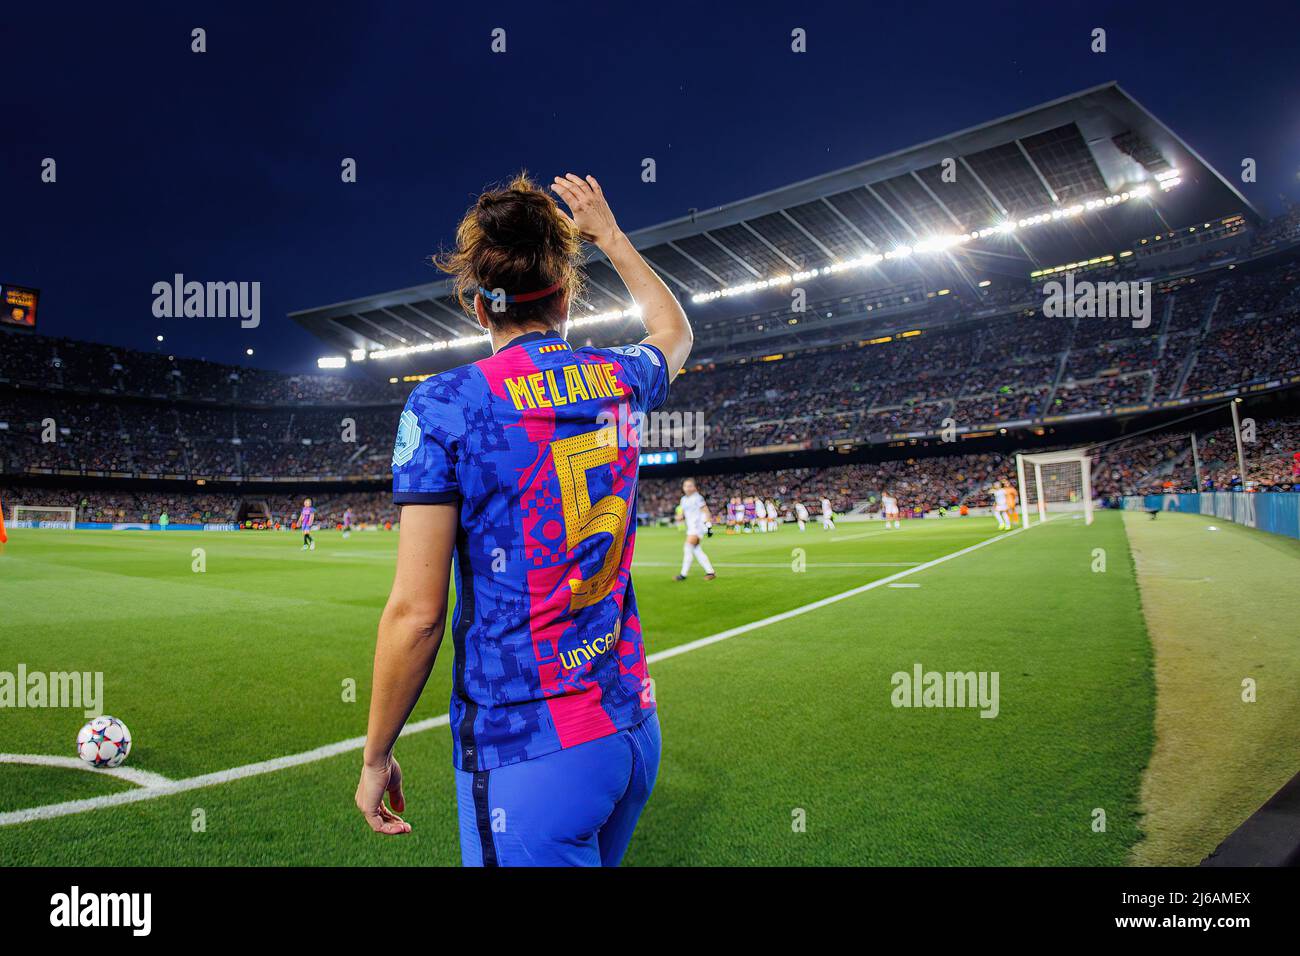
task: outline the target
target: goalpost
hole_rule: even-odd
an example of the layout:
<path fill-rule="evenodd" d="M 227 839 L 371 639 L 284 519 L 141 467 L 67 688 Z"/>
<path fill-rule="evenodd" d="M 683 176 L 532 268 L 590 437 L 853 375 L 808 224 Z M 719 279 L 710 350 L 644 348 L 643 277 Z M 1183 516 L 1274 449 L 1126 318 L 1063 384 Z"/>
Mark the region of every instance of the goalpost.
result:
<path fill-rule="evenodd" d="M 74 530 L 76 522 L 76 507 L 52 507 L 17 505 L 12 508 L 12 526 L 22 527 Z"/>
<path fill-rule="evenodd" d="M 1017 454 L 1016 458 L 1022 525 L 1029 528 L 1031 510 L 1036 511 L 1040 523 L 1047 520 L 1048 511 L 1081 513 L 1086 523 L 1091 524 L 1093 520 L 1093 508 L 1091 478 L 1091 457 L 1084 448 L 1039 454 Z"/>

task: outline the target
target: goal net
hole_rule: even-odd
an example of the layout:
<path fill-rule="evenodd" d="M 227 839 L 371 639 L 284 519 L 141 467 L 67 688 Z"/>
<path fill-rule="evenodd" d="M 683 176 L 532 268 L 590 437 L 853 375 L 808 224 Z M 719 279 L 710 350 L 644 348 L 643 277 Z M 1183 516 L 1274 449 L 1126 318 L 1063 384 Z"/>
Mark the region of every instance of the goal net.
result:
<path fill-rule="evenodd" d="M 1026 527 L 1030 525 L 1032 513 L 1040 522 L 1048 520 L 1048 513 L 1069 512 L 1081 514 L 1086 523 L 1092 523 L 1093 517 L 1091 474 L 1091 458 L 1085 449 L 1075 449 L 1060 452 L 1016 455 L 1022 525 Z"/>
<path fill-rule="evenodd" d="M 24 528 L 47 528 L 71 530 L 75 528 L 77 510 L 73 507 L 50 507 L 17 505 L 12 508 L 11 527 Z"/>

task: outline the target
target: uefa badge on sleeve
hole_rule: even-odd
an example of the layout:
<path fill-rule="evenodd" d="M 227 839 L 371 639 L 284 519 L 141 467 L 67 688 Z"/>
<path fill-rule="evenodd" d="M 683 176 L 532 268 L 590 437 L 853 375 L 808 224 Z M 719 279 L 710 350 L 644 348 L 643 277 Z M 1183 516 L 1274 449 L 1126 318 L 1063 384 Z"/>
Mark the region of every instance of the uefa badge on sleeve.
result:
<path fill-rule="evenodd" d="M 419 446 L 421 438 L 418 420 L 414 413 L 408 409 L 403 411 L 399 421 L 399 427 L 392 460 L 393 465 L 400 467 L 410 462 Z"/>

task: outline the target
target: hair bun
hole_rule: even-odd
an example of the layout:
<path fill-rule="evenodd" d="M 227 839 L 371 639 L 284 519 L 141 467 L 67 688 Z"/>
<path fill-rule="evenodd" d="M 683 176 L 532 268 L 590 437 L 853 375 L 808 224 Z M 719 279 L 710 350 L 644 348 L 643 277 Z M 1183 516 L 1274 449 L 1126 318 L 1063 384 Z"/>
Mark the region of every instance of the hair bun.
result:
<path fill-rule="evenodd" d="M 538 323 L 553 325 L 568 312 L 558 306 L 574 300 L 582 291 L 578 266 L 581 241 L 552 198 L 521 171 L 507 186 L 486 190 L 467 211 L 457 229 L 457 249 L 435 258 L 435 265 L 455 278 L 456 294 L 464 311 L 471 316 L 476 315 L 474 301 L 477 288 L 504 289 L 510 296 L 531 292 L 559 283 L 565 295 L 510 305 L 505 312 L 492 314 L 492 324 Z"/>
<path fill-rule="evenodd" d="M 497 194 L 486 194 L 479 199 L 477 217 L 485 235 L 491 243 L 501 247 L 515 249 L 535 249 L 551 239 L 549 224 L 539 213 L 535 197 L 521 194 L 515 190 L 507 190 Z"/>

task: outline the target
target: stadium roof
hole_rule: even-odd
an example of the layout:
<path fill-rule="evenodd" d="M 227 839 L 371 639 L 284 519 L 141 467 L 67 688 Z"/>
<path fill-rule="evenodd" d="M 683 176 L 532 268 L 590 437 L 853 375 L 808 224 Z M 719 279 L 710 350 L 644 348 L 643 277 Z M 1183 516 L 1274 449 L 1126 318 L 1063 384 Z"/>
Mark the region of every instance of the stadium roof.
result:
<path fill-rule="evenodd" d="M 971 284 L 988 273 L 1026 277 L 1032 270 L 1116 252 L 1141 238 L 1187 224 L 1238 213 L 1258 222 L 1261 216 L 1229 181 L 1115 83 L 1109 83 L 855 165 L 631 233 L 632 242 L 692 310 L 752 311 L 754 292 L 847 269 L 861 273 L 858 289 L 895 285 L 901 272 L 942 272 L 944 280 Z M 414 351 L 426 370 L 465 361 L 461 347 L 482 337 L 476 323 L 462 313 L 445 280 L 292 313 L 289 317 L 343 353 L 387 351 L 401 355 Z M 603 257 L 594 254 L 585 265 L 587 301 L 573 313 L 623 336 L 634 320 L 625 314 L 632 304 L 619 278 Z M 445 357 L 426 354 L 449 349 Z"/>

